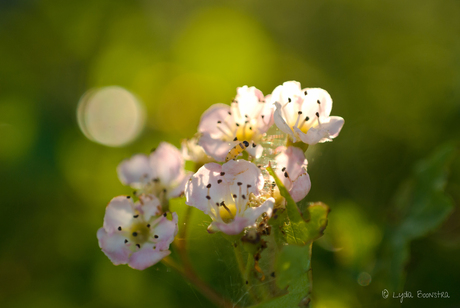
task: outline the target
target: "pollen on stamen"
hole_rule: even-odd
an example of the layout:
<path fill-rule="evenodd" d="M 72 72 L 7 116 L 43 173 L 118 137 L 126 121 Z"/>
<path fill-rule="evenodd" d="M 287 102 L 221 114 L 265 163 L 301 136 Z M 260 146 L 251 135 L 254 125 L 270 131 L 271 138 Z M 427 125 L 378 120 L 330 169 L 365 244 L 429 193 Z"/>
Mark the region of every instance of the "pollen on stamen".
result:
<path fill-rule="evenodd" d="M 233 194 L 233 198 L 235 198 L 236 200 L 237 196 L 236 194 L 235 194 Z"/>
<path fill-rule="evenodd" d="M 206 199 L 210 200 L 212 198 L 208 195 L 207 194 Z"/>
<path fill-rule="evenodd" d="M 252 127 L 249 127 L 249 130 L 252 130 Z"/>
<path fill-rule="evenodd" d="M 167 213 L 164 213 L 163 216 L 166 217 L 167 215 Z"/>
<path fill-rule="evenodd" d="M 307 91 L 305 89 L 304 94 L 305 95 L 307 95 Z"/>
<path fill-rule="evenodd" d="M 298 111 L 298 113 L 300 116 L 303 112 L 302 111 Z"/>
<path fill-rule="evenodd" d="M 223 181 L 220 179 L 216 182 L 219 184 Z"/>
<path fill-rule="evenodd" d="M 158 235 L 154 235 L 154 238 L 158 239 L 156 238 L 160 237 Z"/>
<path fill-rule="evenodd" d="M 147 224 L 147 226 L 149 229 L 151 225 L 149 224 Z"/>
<path fill-rule="evenodd" d="M 248 115 L 245 114 L 245 118 L 248 118 Z"/>
<path fill-rule="evenodd" d="M 127 199 L 130 199 L 132 197 L 128 196 L 127 195 Z"/>
<path fill-rule="evenodd" d="M 316 112 L 316 116 L 319 117 L 319 112 Z"/>
<path fill-rule="evenodd" d="M 284 175 L 287 179 L 289 177 L 287 172 L 284 172 Z"/>
<path fill-rule="evenodd" d="M 135 238 L 138 234 L 137 232 L 133 232 L 132 234 Z"/>
<path fill-rule="evenodd" d="M 264 119 L 264 115 L 261 115 L 261 118 Z"/>
<path fill-rule="evenodd" d="M 136 244 L 136 245 L 140 250 L 140 244 Z"/>
<path fill-rule="evenodd" d="M 120 225 L 118 228 L 118 231 L 122 231 L 122 227 Z"/>
<path fill-rule="evenodd" d="M 305 119 L 305 121 L 309 121 L 309 117 L 307 116 Z"/>
<path fill-rule="evenodd" d="M 234 124 L 238 127 L 240 126 L 239 123 Z"/>
<path fill-rule="evenodd" d="M 253 142 L 252 147 L 256 147 L 256 144 L 254 143 Z"/>
<path fill-rule="evenodd" d="M 211 188 L 211 184 L 210 183 L 205 187 L 210 188 Z"/>
<path fill-rule="evenodd" d="M 133 215 L 133 218 L 138 218 L 139 216 L 139 214 L 135 215 Z"/>
<path fill-rule="evenodd" d="M 246 197 L 243 193 L 242 198 L 245 199 L 246 199 Z"/>
<path fill-rule="evenodd" d="M 242 185 L 242 182 L 237 182 L 237 185 L 240 186 Z"/>
<path fill-rule="evenodd" d="M 228 113 L 230 116 L 232 114 L 229 110 Z"/>
<path fill-rule="evenodd" d="M 281 171 L 284 172 L 286 169 L 286 167 L 283 167 Z"/>
<path fill-rule="evenodd" d="M 288 102 L 290 103 L 292 101 L 291 98 L 288 98 Z"/>
<path fill-rule="evenodd" d="M 225 172 L 221 172 L 220 175 L 223 176 L 225 175 Z"/>
<path fill-rule="evenodd" d="M 238 139 L 236 136 L 233 140 L 233 141 L 237 141 Z"/>
<path fill-rule="evenodd" d="M 321 104 L 320 100 L 317 100 L 317 103 L 320 104 Z"/>
<path fill-rule="evenodd" d="M 126 238 L 124 241 L 125 244 L 129 242 L 128 241 Z"/>
<path fill-rule="evenodd" d="M 219 121 L 216 122 L 219 124 L 223 123 L 219 120 Z"/>
<path fill-rule="evenodd" d="M 247 186 L 247 188 L 251 188 L 252 187 L 249 183 Z"/>

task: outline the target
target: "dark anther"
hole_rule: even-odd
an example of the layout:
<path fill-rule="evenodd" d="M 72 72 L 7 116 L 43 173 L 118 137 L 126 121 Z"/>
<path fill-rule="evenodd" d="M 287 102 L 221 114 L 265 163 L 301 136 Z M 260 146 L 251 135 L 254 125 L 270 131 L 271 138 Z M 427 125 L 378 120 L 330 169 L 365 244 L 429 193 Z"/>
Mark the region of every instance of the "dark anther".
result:
<path fill-rule="evenodd" d="M 252 127 L 249 127 L 249 130 L 252 130 Z"/>
<path fill-rule="evenodd" d="M 132 235 L 136 237 L 138 234 L 137 232 L 133 232 Z"/>
<path fill-rule="evenodd" d="M 264 115 L 261 115 L 261 118 L 264 119 Z"/>
<path fill-rule="evenodd" d="M 316 112 L 316 116 L 319 117 L 319 112 Z"/>
<path fill-rule="evenodd" d="M 135 215 L 134 214 L 133 218 L 138 218 L 139 216 L 139 214 Z"/>
<path fill-rule="evenodd" d="M 225 205 L 225 202 L 223 200 L 220 204 L 221 206 Z"/>
<path fill-rule="evenodd" d="M 286 169 L 286 167 L 283 167 L 282 170 L 283 173 Z"/>
<path fill-rule="evenodd" d="M 122 231 L 122 227 L 120 225 L 118 228 L 118 231 Z"/>
<path fill-rule="evenodd" d="M 154 238 L 158 239 L 156 238 L 160 237 L 158 235 L 154 235 Z"/>
<path fill-rule="evenodd" d="M 219 120 L 219 121 L 216 122 L 219 124 L 223 123 Z"/>
<path fill-rule="evenodd" d="M 288 173 L 286 172 L 284 172 L 284 175 L 287 179 L 288 177 Z"/>
<path fill-rule="evenodd" d="M 221 172 L 220 175 L 223 176 L 225 175 L 225 172 Z"/>
<path fill-rule="evenodd" d="M 242 182 L 237 182 L 237 185 L 240 186 L 242 185 Z"/>
<path fill-rule="evenodd" d="M 167 213 L 164 213 L 163 216 L 166 217 L 167 215 Z"/>
<path fill-rule="evenodd" d="M 291 102 L 291 98 L 288 98 L 288 102 L 290 103 Z"/>
<path fill-rule="evenodd" d="M 298 111 L 298 114 L 301 115 L 302 113 L 302 111 Z"/>
<path fill-rule="evenodd" d="M 206 196 L 206 199 L 210 200 L 212 198 L 209 196 L 210 195 Z"/>
<path fill-rule="evenodd" d="M 149 224 L 147 224 L 147 226 L 149 229 L 151 225 Z"/>
<path fill-rule="evenodd" d="M 220 179 L 216 182 L 219 184 L 223 181 Z"/>
<path fill-rule="evenodd" d="M 236 194 L 235 194 L 233 194 L 233 198 L 235 198 L 236 200 L 237 196 Z"/>
<path fill-rule="evenodd" d="M 256 147 L 256 144 L 254 143 L 253 142 L 252 147 Z"/>
<path fill-rule="evenodd" d="M 307 95 L 307 91 L 305 89 L 304 94 Z"/>
<path fill-rule="evenodd" d="M 237 141 L 238 140 L 236 136 L 233 140 L 233 141 Z"/>
<path fill-rule="evenodd" d="M 247 188 L 250 188 L 252 186 L 249 184 L 248 183 Z"/>
<path fill-rule="evenodd" d="M 216 206 L 219 206 L 220 205 L 217 201 L 216 204 Z"/>
<path fill-rule="evenodd" d="M 228 114 L 231 115 L 231 113 L 232 112 L 228 111 Z"/>
<path fill-rule="evenodd" d="M 245 118 L 248 118 L 248 115 L 245 115 Z"/>
<path fill-rule="evenodd" d="M 136 245 L 140 250 L 140 244 L 136 244 Z"/>
<path fill-rule="evenodd" d="M 128 241 L 126 238 L 124 241 L 125 244 L 129 242 Z"/>
<path fill-rule="evenodd" d="M 317 100 L 317 103 L 320 104 L 321 104 L 320 100 Z"/>
<path fill-rule="evenodd" d="M 307 116 L 305 119 L 305 121 L 309 121 L 309 117 Z"/>
<path fill-rule="evenodd" d="M 211 184 L 210 183 L 205 187 L 210 188 L 211 188 Z"/>
<path fill-rule="evenodd" d="M 236 126 L 239 127 L 240 126 L 239 123 L 236 123 Z"/>
<path fill-rule="evenodd" d="M 242 198 L 245 199 L 246 199 L 246 197 L 243 193 Z"/>
<path fill-rule="evenodd" d="M 127 195 L 127 199 L 130 199 L 132 197 L 128 196 Z"/>

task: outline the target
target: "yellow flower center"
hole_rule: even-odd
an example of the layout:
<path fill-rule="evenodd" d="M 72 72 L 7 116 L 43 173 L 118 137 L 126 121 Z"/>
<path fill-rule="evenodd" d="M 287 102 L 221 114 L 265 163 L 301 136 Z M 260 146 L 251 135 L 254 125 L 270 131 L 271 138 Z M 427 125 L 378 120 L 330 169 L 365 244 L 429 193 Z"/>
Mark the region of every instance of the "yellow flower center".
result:
<path fill-rule="evenodd" d="M 150 229 L 149 228 L 145 222 L 138 222 L 140 223 L 133 224 L 130 230 L 130 233 L 131 241 L 134 242 L 138 244 L 142 244 L 148 241 L 150 233 Z"/>
<path fill-rule="evenodd" d="M 249 141 L 253 140 L 254 133 L 254 129 L 251 124 L 252 123 L 248 123 L 244 124 L 240 124 L 237 129 L 236 136 L 237 139 L 241 141 L 245 141 L 243 140 Z"/>
<path fill-rule="evenodd" d="M 234 218 L 237 212 L 236 205 L 232 203 L 233 204 L 227 204 L 224 206 L 221 205 L 219 208 L 219 214 L 222 220 L 226 223 L 227 223 L 231 222 Z"/>

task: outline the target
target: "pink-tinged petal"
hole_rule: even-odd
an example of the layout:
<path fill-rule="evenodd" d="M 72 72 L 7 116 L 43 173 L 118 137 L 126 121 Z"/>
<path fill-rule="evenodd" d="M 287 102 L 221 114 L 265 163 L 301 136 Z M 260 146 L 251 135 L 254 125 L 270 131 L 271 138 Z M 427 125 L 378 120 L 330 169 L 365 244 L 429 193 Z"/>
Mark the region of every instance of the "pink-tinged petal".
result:
<path fill-rule="evenodd" d="M 154 228 L 151 233 L 155 236 L 156 234 L 156 242 L 155 246 L 157 250 L 167 250 L 174 239 L 178 231 L 178 218 L 177 213 L 173 212 L 172 215 L 172 220 L 168 220 L 165 216 L 160 221 Z"/>
<path fill-rule="evenodd" d="M 225 233 L 229 235 L 235 235 L 241 233 L 245 227 L 252 225 L 255 222 L 252 222 L 248 219 L 243 217 L 237 216 L 234 220 L 228 223 L 221 222 L 217 221 L 212 222 L 210 226 L 208 228 L 208 232 L 212 233 L 215 232 L 220 231 Z"/>
<path fill-rule="evenodd" d="M 284 118 L 282 114 L 282 108 L 280 104 L 281 103 L 276 102 L 275 105 L 276 109 L 274 112 L 274 121 L 278 128 L 285 133 L 287 133 L 293 140 L 293 142 L 297 142 L 291 128 L 289 126 Z"/>
<path fill-rule="evenodd" d="M 177 197 L 181 196 L 184 192 L 187 181 L 188 181 L 193 173 L 194 172 L 185 172 L 176 180 L 178 181 L 174 188 L 172 190 L 168 191 L 167 195 L 168 199 Z"/>
<path fill-rule="evenodd" d="M 251 193 L 258 195 L 263 188 L 264 184 L 263 176 L 259 168 L 254 164 L 245 160 L 238 160 L 236 161 L 232 160 L 222 165 L 222 170 L 225 174 L 224 173 L 224 178 L 230 187 L 231 193 L 239 195 L 241 189 L 241 193 L 249 195 Z"/>
<path fill-rule="evenodd" d="M 184 161 L 180 152 L 177 148 L 170 144 L 165 142 L 161 142 L 157 149 L 150 154 L 150 164 L 153 171 L 153 178 L 157 178 L 161 181 L 163 185 L 168 186 L 173 182 L 180 176 L 183 171 Z"/>
<path fill-rule="evenodd" d="M 200 139 L 199 144 L 202 146 L 206 153 L 212 157 L 217 161 L 221 162 L 225 161 L 225 159 L 228 153 L 238 142 L 230 142 L 212 138 L 209 134 L 204 134 Z"/>
<path fill-rule="evenodd" d="M 228 184 L 221 174 L 222 170 L 222 166 L 216 163 L 208 163 L 203 166 L 191 177 L 191 181 L 188 181 L 185 188 L 186 204 L 198 208 L 206 214 L 208 214 L 210 202 L 221 202 L 224 197 L 229 194 Z M 211 199 L 207 199 L 208 195 Z M 209 183 L 211 185 L 208 189 Z"/>
<path fill-rule="evenodd" d="M 118 165 L 117 170 L 118 176 L 122 184 L 131 186 L 136 189 L 140 189 L 150 181 L 153 179 L 153 175 L 152 170 L 150 166 L 148 157 L 142 154 L 138 154 L 133 156 L 129 159 L 124 160 L 123 162 Z"/>
<path fill-rule="evenodd" d="M 98 242 L 101 249 L 112 262 L 114 265 L 125 264 L 128 262 L 131 251 L 128 246 L 124 243 L 125 237 L 118 233 L 114 233 L 108 234 L 104 228 L 100 228 L 97 233 Z"/>
<path fill-rule="evenodd" d="M 251 207 L 247 208 L 243 214 L 243 216 L 251 222 L 251 225 L 255 223 L 258 218 L 264 213 L 265 213 L 270 217 L 271 217 L 273 210 L 274 205 L 275 203 L 275 199 L 273 198 L 268 198 L 264 203 L 257 207 Z"/>
<path fill-rule="evenodd" d="M 263 147 L 259 144 L 255 146 L 257 147 L 253 147 L 253 143 L 250 142 L 250 145 L 246 150 L 249 154 L 256 158 L 262 157 L 261 156 L 263 152 Z"/>
<path fill-rule="evenodd" d="M 136 206 L 143 215 L 145 221 L 149 221 L 153 216 L 157 216 L 161 214 L 161 204 L 158 198 L 154 195 L 142 195 L 138 198 L 143 202 L 136 203 Z"/>
<path fill-rule="evenodd" d="M 239 114 L 243 117 L 247 116 L 250 119 L 257 119 L 261 112 L 264 107 L 264 96 L 262 92 L 254 87 L 250 87 L 244 86 L 237 89 L 237 95 L 234 99 L 238 102 L 237 105 L 239 110 Z"/>
<path fill-rule="evenodd" d="M 213 138 L 221 139 L 224 134 L 218 127 L 218 121 L 223 122 L 220 124 L 224 129 L 225 125 L 223 124 L 228 123 L 232 128 L 236 127 L 232 117 L 229 114 L 230 110 L 230 106 L 223 104 L 214 104 L 204 112 L 201 118 L 199 123 L 198 132 L 209 135 Z"/>
<path fill-rule="evenodd" d="M 295 181 L 299 175 L 303 172 L 302 167 L 306 166 L 308 162 L 307 161 L 302 150 L 296 147 L 289 147 L 283 151 L 275 157 L 276 162 L 277 164 L 276 173 L 286 187 L 290 187 L 292 183 L 290 180 Z M 289 178 L 285 176 L 286 172 Z M 283 168 L 286 168 L 283 172 Z"/>
<path fill-rule="evenodd" d="M 103 227 L 109 234 L 116 231 L 119 227 L 127 227 L 131 225 L 131 222 L 135 213 L 134 210 L 134 205 L 131 199 L 124 196 L 119 196 L 114 198 L 113 198 L 107 206 L 104 218 Z"/>
<path fill-rule="evenodd" d="M 339 117 L 330 117 L 323 122 L 319 125 L 315 127 L 309 129 L 306 134 L 297 129 L 294 130 L 298 133 L 300 138 L 303 142 L 311 145 L 315 144 L 319 142 L 323 142 L 330 141 L 338 135 L 344 123 L 343 118 Z"/>
<path fill-rule="evenodd" d="M 301 174 L 294 182 L 289 192 L 291 196 L 294 200 L 296 202 L 298 202 L 305 198 L 305 197 L 309 192 L 311 188 L 311 183 L 309 175 L 305 172 L 306 173 Z"/>
<path fill-rule="evenodd" d="M 151 243 L 146 243 L 141 249 L 133 253 L 129 259 L 129 263 L 128 264 L 131 268 L 139 270 L 143 270 L 157 263 L 162 259 L 167 256 L 172 252 L 168 250 L 161 251 L 153 248 Z"/>
<path fill-rule="evenodd" d="M 313 102 L 313 105 L 316 104 L 318 110 L 319 107 L 319 113 L 321 118 L 325 118 L 329 117 L 330 114 L 332 109 L 332 103 L 333 105 L 332 99 L 328 92 L 326 90 L 319 88 L 309 88 L 311 89 L 306 89 L 308 94 L 306 98 Z M 319 105 L 317 102 L 318 100 L 320 103 Z"/>

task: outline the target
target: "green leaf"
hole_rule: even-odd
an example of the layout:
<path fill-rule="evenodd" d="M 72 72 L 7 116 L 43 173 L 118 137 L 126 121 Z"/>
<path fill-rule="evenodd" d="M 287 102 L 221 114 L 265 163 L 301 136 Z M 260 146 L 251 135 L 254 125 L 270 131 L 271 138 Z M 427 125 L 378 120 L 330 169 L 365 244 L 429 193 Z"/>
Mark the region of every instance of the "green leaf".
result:
<path fill-rule="evenodd" d="M 328 206 L 320 202 L 308 204 L 303 200 L 298 203 L 303 205 L 305 209 L 303 213 L 300 212 L 295 201 L 292 198 L 289 193 L 270 166 L 267 169 L 271 176 L 274 178 L 282 196 L 286 199 L 286 213 L 287 217 L 284 221 L 283 229 L 285 234 L 286 240 L 288 244 L 299 245 L 303 246 L 313 241 L 322 236 L 323 232 L 327 225 L 327 216 L 329 212 Z"/>
<path fill-rule="evenodd" d="M 439 148 L 429 157 L 416 165 L 412 177 L 408 182 L 404 183 L 396 196 L 396 208 L 403 217 L 399 223 L 386 232 L 387 246 L 385 250 L 390 266 L 389 271 L 391 287 L 395 290 L 401 290 L 403 286 L 405 275 L 404 268 L 410 257 L 410 242 L 415 239 L 425 236 L 439 226 L 450 214 L 453 210 L 453 203 L 450 197 L 445 194 L 444 190 L 447 180 L 448 170 L 451 163 L 458 152 L 455 146 L 448 144 Z"/>
<path fill-rule="evenodd" d="M 277 285 L 281 288 L 288 286 L 288 292 L 290 293 L 266 301 L 251 307 L 252 308 L 267 308 L 290 307 L 307 307 L 310 300 L 309 295 L 311 287 L 311 281 L 308 273 L 311 268 L 311 244 L 304 246 L 284 246 L 281 252 L 278 256 L 275 265 L 275 272 L 277 276 Z"/>

